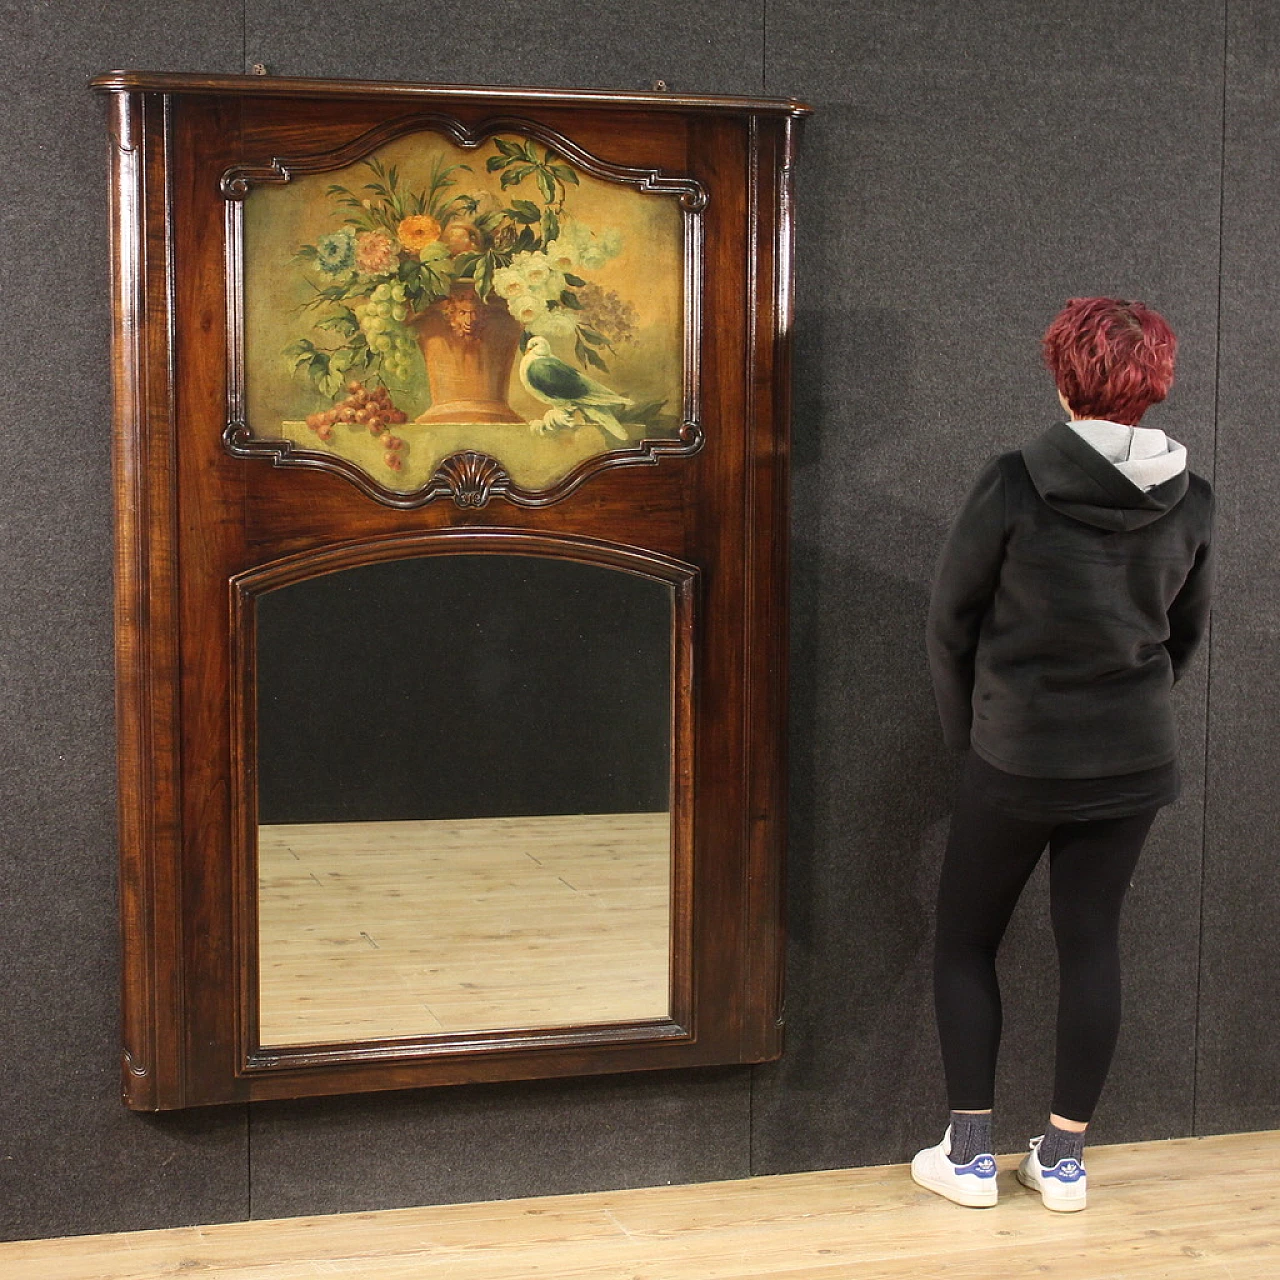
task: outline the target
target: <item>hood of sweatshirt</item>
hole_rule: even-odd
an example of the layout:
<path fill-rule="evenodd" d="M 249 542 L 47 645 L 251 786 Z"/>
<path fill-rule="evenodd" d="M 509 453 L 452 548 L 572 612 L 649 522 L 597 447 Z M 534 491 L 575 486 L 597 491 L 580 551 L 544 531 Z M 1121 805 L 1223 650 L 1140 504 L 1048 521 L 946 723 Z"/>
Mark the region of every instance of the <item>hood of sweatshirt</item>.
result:
<path fill-rule="evenodd" d="M 1127 531 L 1148 525 L 1173 509 L 1184 496 L 1188 487 L 1188 474 L 1185 466 L 1168 479 L 1145 491 L 1067 423 L 1058 423 L 1020 451 L 1039 496 L 1054 510 L 1083 523 L 1111 531 Z"/>
<path fill-rule="evenodd" d="M 1183 445 L 1170 439 L 1162 430 L 1127 425 L 1101 419 L 1071 420 L 1069 427 L 1117 467 L 1119 471 L 1145 491 L 1149 490 L 1187 468 L 1187 451 Z"/>

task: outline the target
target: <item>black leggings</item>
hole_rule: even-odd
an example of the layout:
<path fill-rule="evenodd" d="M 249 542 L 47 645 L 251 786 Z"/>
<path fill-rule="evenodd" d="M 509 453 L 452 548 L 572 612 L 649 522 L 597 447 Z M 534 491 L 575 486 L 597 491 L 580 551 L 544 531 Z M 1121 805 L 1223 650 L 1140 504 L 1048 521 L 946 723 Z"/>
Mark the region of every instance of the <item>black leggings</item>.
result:
<path fill-rule="evenodd" d="M 995 963 L 997 950 L 1021 892 L 1047 844 L 1050 851 L 1051 914 L 1060 972 L 1053 1113 L 1082 1123 L 1090 1120 L 1106 1079 L 1119 1030 L 1121 1006 L 1118 930 L 1123 898 L 1157 809 L 1122 818 L 1084 821 L 1031 821 L 1000 813 L 963 786 L 955 808 L 939 888 L 934 976 L 936 1013 L 950 1105 L 953 1110 L 986 1110 L 993 1106 L 995 1070 L 1002 1025 L 1002 1011 Z"/>

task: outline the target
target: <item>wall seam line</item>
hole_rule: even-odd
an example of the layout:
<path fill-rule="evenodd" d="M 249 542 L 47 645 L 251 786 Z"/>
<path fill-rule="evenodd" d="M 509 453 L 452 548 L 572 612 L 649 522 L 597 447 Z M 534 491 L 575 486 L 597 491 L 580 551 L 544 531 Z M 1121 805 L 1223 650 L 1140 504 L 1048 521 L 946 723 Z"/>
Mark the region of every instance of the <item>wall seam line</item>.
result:
<path fill-rule="evenodd" d="M 1206 674 L 1203 761 L 1201 844 L 1199 875 L 1199 901 L 1193 1067 L 1191 1099 L 1191 1133 L 1197 1137 L 1200 1131 L 1199 1092 L 1202 1039 L 1201 1033 L 1205 938 L 1205 912 L 1206 869 L 1209 851 L 1210 779 L 1211 744 L 1213 720 L 1214 629 L 1211 611 L 1206 642 Z M 1223 0 L 1223 38 L 1218 225 L 1217 307 L 1215 333 L 1214 407 L 1212 448 L 1213 476 L 1216 491 L 1221 403 L 1221 375 L 1225 242 L 1225 199 L 1228 128 L 1228 90 L 1230 35 L 1230 0 Z"/>
<path fill-rule="evenodd" d="M 767 76 L 768 56 L 768 0 L 762 0 L 761 56 L 761 94 L 767 93 L 768 78 Z"/>

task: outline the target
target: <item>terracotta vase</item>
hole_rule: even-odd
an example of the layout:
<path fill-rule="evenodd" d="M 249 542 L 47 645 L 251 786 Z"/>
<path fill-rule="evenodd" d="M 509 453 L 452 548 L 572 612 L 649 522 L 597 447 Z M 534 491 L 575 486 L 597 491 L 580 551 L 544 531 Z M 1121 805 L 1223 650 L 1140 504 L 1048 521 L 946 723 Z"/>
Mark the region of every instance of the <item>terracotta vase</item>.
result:
<path fill-rule="evenodd" d="M 450 296 L 435 303 L 409 321 L 415 331 L 425 362 L 432 399 L 431 407 L 415 420 L 421 422 L 497 423 L 525 421 L 507 403 L 507 391 L 523 328 L 502 300 L 492 296 L 482 303 L 469 280 L 456 283 Z"/>

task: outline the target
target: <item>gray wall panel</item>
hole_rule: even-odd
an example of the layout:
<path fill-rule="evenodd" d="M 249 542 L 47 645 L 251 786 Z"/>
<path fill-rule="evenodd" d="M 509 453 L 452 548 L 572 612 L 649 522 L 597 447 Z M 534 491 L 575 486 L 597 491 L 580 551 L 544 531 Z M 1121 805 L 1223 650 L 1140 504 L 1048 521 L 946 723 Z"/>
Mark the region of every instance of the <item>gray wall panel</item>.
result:
<path fill-rule="evenodd" d="M 273 74 L 409 80 L 429 82 L 646 89 L 662 78 L 673 91 L 740 93 L 759 92 L 762 81 L 762 7 L 716 2 L 689 6 L 674 0 L 638 0 L 622 6 L 567 0 L 532 7 L 523 0 L 488 0 L 468 8 L 427 8 L 407 0 L 346 0 L 337 26 L 304 0 L 252 0 L 246 7 L 246 47 L 249 61 L 266 64 Z"/>
<path fill-rule="evenodd" d="M 1280 242 L 1280 20 L 1274 5 L 1252 1 L 1231 4 L 1223 226 L 1221 373 L 1218 449 L 1218 589 L 1214 615 L 1199 1064 L 1196 1098 L 1197 1133 L 1280 1127 L 1280 968 L 1274 940 L 1280 901 L 1275 835 L 1280 829 L 1280 744 L 1275 729 L 1280 720 L 1280 532 L 1275 515 L 1280 476 L 1273 425 L 1280 414 L 1280 395 L 1274 373 L 1280 354 L 1280 269 L 1275 248 Z"/>
<path fill-rule="evenodd" d="M 112 656 L 109 323 L 106 218 L 107 145 L 102 102 L 86 88 L 90 75 L 119 66 L 145 64 L 183 69 L 241 69 L 239 6 L 130 0 L 108 10 L 59 4 L 5 5 L 1 61 L 6 90 L 3 146 L 6 176 L 0 282 L 6 304 L 0 380 L 7 393 L 4 467 L 0 468 L 0 599 L 0 687 L 6 712 L 0 723 L 0 951 L 4 956 L 0 1027 L 7 1069 L 0 1095 L 0 1238 L 139 1228 L 247 1216 L 244 1109 L 155 1119 L 129 1115 L 118 1101 L 118 976 Z"/>
<path fill-rule="evenodd" d="M 711 1069 L 563 1081 L 548 1081 L 273 1104 L 252 1109 L 253 1216 L 257 1218 L 493 1199 L 740 1177 L 748 1175 L 750 1078 L 747 1069 Z"/>
<path fill-rule="evenodd" d="M 1132 6 L 1074 5 L 1037 17 L 1018 4 L 823 7 L 795 3 L 770 6 L 768 91 L 804 95 L 818 110 L 806 127 L 799 173 L 793 748 L 792 928 L 786 1057 L 757 1073 L 754 1171 L 903 1159 L 941 1127 L 945 1110 L 928 981 L 933 887 L 945 834 L 955 767 L 941 749 L 923 656 L 922 631 L 932 565 L 947 523 L 984 458 L 1036 434 L 1058 414 L 1052 385 L 1039 364 L 1038 337 L 1064 297 L 1095 292 L 1143 297 L 1167 313 L 1184 340 L 1177 392 L 1147 420 L 1186 442 L 1199 469 L 1212 473 L 1222 22 L 1216 5 L 1183 5 L 1177 41 L 1155 18 L 1115 39 Z M 1101 1141 L 1190 1131 L 1200 865 L 1204 669 L 1179 693 L 1188 788 L 1154 833 L 1126 915 L 1130 1020 L 1096 1130 Z M 1008 1013 L 999 1087 L 999 1144 L 1011 1150 L 1040 1128 L 1049 1099 L 1055 976 L 1042 876 L 1023 900 L 1001 957 Z M 839 23 L 843 39 L 814 42 L 811 30 Z"/>

